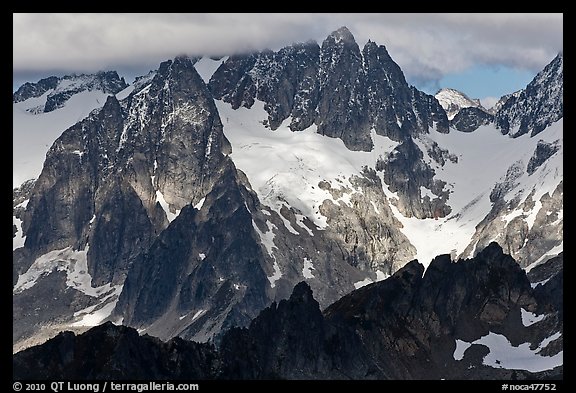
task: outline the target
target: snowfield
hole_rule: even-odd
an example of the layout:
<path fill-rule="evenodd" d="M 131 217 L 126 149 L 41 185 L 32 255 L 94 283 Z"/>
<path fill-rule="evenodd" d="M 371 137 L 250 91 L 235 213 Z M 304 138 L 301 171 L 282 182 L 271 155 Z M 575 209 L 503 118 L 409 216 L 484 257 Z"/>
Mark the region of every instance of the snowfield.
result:
<path fill-rule="evenodd" d="M 492 206 L 489 196 L 496 183 L 503 181 L 510 166 L 520 163 L 525 168 L 539 141 L 558 142 L 560 150 L 530 176 L 524 171 L 516 180 L 515 193 L 507 197 L 526 199 L 532 190 L 537 190 L 533 196 L 536 201 L 546 192 L 551 193 L 562 179 L 563 123 L 562 119 L 531 139 L 528 134 L 515 138 L 504 135 L 493 126 L 483 126 L 470 134 L 451 129 L 447 135 L 434 130 L 415 141 L 423 152 L 426 161 L 436 172 L 435 178 L 445 181 L 450 192 L 449 203 L 453 212 L 445 218 L 431 219 L 406 218 L 394 205 L 390 205 L 395 216 L 403 225 L 402 231 L 416 248 L 418 261 L 427 266 L 435 256 L 442 254 L 460 255 L 470 242 L 478 224 L 488 213 Z M 371 133 L 374 145 L 372 152 L 349 151 L 341 140 L 317 134 L 315 125 L 303 131 L 293 132 L 288 128 L 290 117 L 274 132 L 262 125 L 267 116 L 262 101 L 256 101 L 251 109 L 241 107 L 235 111 L 224 101 L 216 101 L 224 126 L 225 134 L 232 144 L 232 158 L 239 169 L 246 173 L 253 188 L 263 203 L 279 213 L 283 205 L 291 205 L 313 221 L 318 229 L 325 229 L 328 224 L 318 207 L 328 198 L 336 204 L 348 203 L 350 194 L 356 191 L 348 179 L 353 175 L 361 175 L 364 166 L 374 168 L 379 157 L 386 158 L 398 144 L 388 138 Z M 429 157 L 426 148 L 434 142 L 457 158 L 459 162 L 448 161 L 442 166 Z M 336 201 L 328 191 L 320 189 L 317 184 L 323 180 L 329 182 L 333 188 L 344 190 L 344 195 Z M 532 224 L 539 207 L 537 202 L 527 218 Z M 381 178 L 388 199 L 398 197 L 390 191 Z M 513 214 L 527 214 L 527 212 L 517 212 Z"/>

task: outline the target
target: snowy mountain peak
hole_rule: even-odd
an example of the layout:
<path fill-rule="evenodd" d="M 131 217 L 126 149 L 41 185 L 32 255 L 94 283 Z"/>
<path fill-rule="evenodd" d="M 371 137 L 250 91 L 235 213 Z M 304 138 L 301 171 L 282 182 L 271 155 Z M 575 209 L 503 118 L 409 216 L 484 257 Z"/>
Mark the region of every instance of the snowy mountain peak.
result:
<path fill-rule="evenodd" d="M 47 93 L 45 101 L 42 105 L 28 110 L 33 113 L 50 112 L 61 107 L 74 95 L 84 91 L 101 91 L 107 94 L 115 94 L 128 87 L 124 79 L 119 77 L 116 71 L 102 71 L 94 74 L 76 74 L 59 77 L 54 76 L 42 79 L 36 83 L 26 83 L 19 88 L 13 95 L 13 103 L 25 101 L 31 98 L 38 98 Z"/>
<path fill-rule="evenodd" d="M 311 305 L 310 288 L 322 309 L 351 291 L 394 275 L 419 281 L 426 266 L 431 283 L 449 267 L 456 258 L 472 258 L 494 240 L 522 266 L 536 265 L 563 250 L 562 119 L 548 124 L 536 138 L 509 138 L 480 103 L 453 89 L 444 89 L 435 97 L 410 86 L 385 47 L 369 41 L 361 51 L 349 30 L 342 26 L 321 43 L 297 44 L 285 48 L 197 61 L 182 55 L 167 61 L 114 96 L 100 90 L 80 92 L 69 97 L 62 107 L 45 114 L 46 97 L 91 87 L 87 77 L 64 81 L 54 77 L 29 87 L 29 99 L 14 104 L 14 182 L 38 177 L 14 193 L 13 244 L 13 344 L 19 349 L 44 336 L 45 325 L 54 333 L 68 326 L 84 328 L 108 320 L 166 340 L 176 336 L 217 343 L 231 326 L 248 326 L 260 310 L 288 299 L 295 285 L 303 280 L 291 302 Z M 563 102 L 556 66 L 516 97 L 509 98 L 499 114 L 512 125 L 520 112 L 537 115 L 525 121 L 528 126 L 548 112 L 548 103 Z M 476 336 L 457 336 L 470 345 L 489 331 L 475 331 Z M 498 317 L 499 311 L 480 304 L 484 317 Z M 442 101 L 458 110 L 450 123 Z M 46 158 L 42 165 L 27 167 L 28 158 Z M 416 291 L 427 297 L 434 288 L 426 286 Z M 58 299 L 46 307 L 45 299 Z M 524 108 L 541 108 L 527 113 Z"/>
<path fill-rule="evenodd" d="M 487 111 L 481 104 L 479 99 L 471 99 L 465 94 L 457 90 L 449 88 L 443 88 L 435 94 L 436 99 L 438 100 L 440 104 L 445 110 L 447 114 L 448 119 L 451 121 L 462 108 L 475 107 L 487 112 Z"/>
<path fill-rule="evenodd" d="M 336 43 L 342 42 L 349 43 L 355 43 L 355 39 L 354 37 L 347 27 L 343 26 L 333 32 L 329 35 L 328 39 L 332 38 Z"/>

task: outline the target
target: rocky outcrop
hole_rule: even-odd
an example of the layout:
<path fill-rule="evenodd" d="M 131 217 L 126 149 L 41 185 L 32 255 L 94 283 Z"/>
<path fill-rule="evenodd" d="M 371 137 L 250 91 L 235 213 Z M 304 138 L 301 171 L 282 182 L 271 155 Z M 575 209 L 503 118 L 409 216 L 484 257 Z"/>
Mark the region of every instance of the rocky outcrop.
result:
<path fill-rule="evenodd" d="M 390 192 L 397 192 L 400 197 L 394 203 L 405 217 L 430 218 L 446 217 L 453 209 L 447 204 L 449 193 L 444 182 L 434 178 L 435 172 L 430 165 L 423 160 L 423 152 L 412 139 L 407 139 L 393 150 L 388 159 L 377 165 L 377 169 L 382 171 L 384 182 L 389 185 Z M 430 190 L 433 197 L 422 195 L 422 188 Z"/>
<path fill-rule="evenodd" d="M 27 99 L 32 98 L 39 97 L 48 91 L 56 88 L 59 82 L 59 78 L 55 76 L 51 76 L 40 80 L 36 83 L 32 83 L 28 82 L 22 85 L 17 91 L 13 93 L 13 102 L 15 103 L 27 100 Z"/>
<path fill-rule="evenodd" d="M 394 216 L 382 189 L 382 183 L 375 170 L 366 169 L 362 176 L 352 177 L 351 182 L 355 189 L 350 191 L 350 203 L 336 202 L 326 199 L 320 207 L 320 211 L 327 217 L 330 230 L 342 246 L 343 256 L 350 265 L 366 272 L 379 272 L 388 277 L 416 255 L 416 249 L 402 232 L 398 230 L 400 224 Z M 328 183 L 318 185 L 331 193 L 335 201 L 342 196 L 342 190 L 333 189 Z"/>
<path fill-rule="evenodd" d="M 13 95 L 13 102 L 16 103 L 32 98 L 39 97 L 48 92 L 45 103 L 42 108 L 35 108 L 44 112 L 50 112 L 62 107 L 71 97 L 83 91 L 99 90 L 105 93 L 113 95 L 128 87 L 124 79 L 119 76 L 116 71 L 102 71 L 95 74 L 85 74 L 64 76 L 59 78 L 54 76 L 42 79 L 36 83 L 26 83 L 19 88 Z"/>
<path fill-rule="evenodd" d="M 460 110 L 454 117 L 451 121 L 450 124 L 459 131 L 464 132 L 472 132 L 479 128 L 479 127 L 483 125 L 487 125 L 493 122 L 494 118 L 493 116 L 489 114 L 484 110 L 474 107 L 468 107 Z"/>
<path fill-rule="evenodd" d="M 139 83 L 139 88 L 121 102 L 114 96 L 109 96 L 104 106 L 67 130 L 56 140 L 48 152 L 42 173 L 34 184 L 25 210 L 21 214 L 25 246 L 14 256 L 15 271 L 23 275 L 37 260 L 34 269 L 42 269 L 39 258 L 49 253 L 67 249 L 86 253 L 89 284 L 93 289 L 106 285 L 121 286 L 133 259 L 151 246 L 153 241 L 185 205 L 198 203 L 213 187 L 225 162 L 225 154 L 229 149 L 212 96 L 188 57 L 180 57 L 162 64 L 157 72 Z M 54 315 L 43 314 L 37 318 L 57 319 L 62 322 L 75 320 L 72 314 L 60 315 L 60 310 L 54 310 Z M 24 285 L 23 290 L 14 294 L 15 302 L 20 298 L 35 298 L 35 289 Z M 53 286 L 53 297 L 59 297 L 60 286 Z M 71 260 L 62 264 L 73 266 L 77 261 Z M 22 317 L 16 312 L 14 319 Z"/>
<path fill-rule="evenodd" d="M 389 55 L 385 47 L 369 41 L 361 51 L 353 36 L 347 28 L 342 27 L 328 36 L 321 46 L 314 42 L 287 47 L 277 52 L 267 51 L 248 55 L 232 56 L 211 76 L 209 86 L 215 97 L 231 104 L 234 109 L 242 106 L 250 108 L 256 99 L 263 101 L 268 115 L 267 123 L 273 131 L 285 120 L 291 118 L 290 129 L 298 132 L 316 123 L 318 133 L 341 139 L 350 150 L 370 151 L 374 145 L 369 131 L 373 127 L 377 134 L 387 136 L 398 142 L 435 128 L 441 132 L 448 132 L 448 120 L 437 100 L 408 85 L 401 70 Z"/>
<path fill-rule="evenodd" d="M 511 96 L 502 106 L 495 115 L 495 123 L 502 133 L 515 137 L 528 133 L 533 137 L 542 131 L 549 125 L 563 117 L 563 53 L 559 53 L 519 94 Z"/>
<path fill-rule="evenodd" d="M 563 372 L 561 355 L 562 325 L 558 318 L 558 304 L 549 300 L 562 294 L 550 291 L 547 300 L 541 304 L 525 273 L 511 257 L 503 253 L 499 245 L 494 242 L 472 259 L 453 262 L 447 254 L 436 257 L 426 271 L 417 261 L 410 262 L 388 279 L 363 287 L 342 298 L 322 312 L 308 284 L 302 282 L 296 285 L 289 299 L 273 303 L 265 309 L 245 328 L 233 328 L 225 334 L 218 348 L 174 339 L 164 343 L 146 336 L 141 337 L 132 329 L 105 324 L 76 337 L 70 333 L 64 333 L 42 345 L 17 353 L 13 362 L 15 379 L 84 378 L 174 379 L 185 375 L 189 379 L 355 379 L 561 379 Z M 533 371 L 512 367 L 505 358 L 498 359 L 499 348 L 491 344 L 473 344 L 485 337 L 503 337 L 510 345 L 537 348 L 523 352 Z M 538 360 L 547 365 L 534 366 Z M 92 356 L 81 356 L 89 350 Z"/>
<path fill-rule="evenodd" d="M 552 143 L 548 143 L 542 140 L 541 139 L 538 143 L 533 155 L 528 162 L 526 170 L 529 175 L 533 174 L 543 163 L 560 149 L 558 142 Z"/>
<path fill-rule="evenodd" d="M 135 259 L 129 272 L 114 315 L 123 319 L 124 324 L 136 327 L 144 327 L 148 333 L 163 339 L 179 336 L 200 341 L 214 340 L 214 335 L 232 326 L 245 326 L 262 309 L 270 302 L 267 294 L 266 261 L 262 253 L 258 236 L 253 226 L 250 211 L 246 204 L 247 189 L 236 176 L 233 164 L 229 161 L 220 174 L 221 179 L 207 196 L 199 210 L 190 205 L 185 206 L 169 227 L 159 235 L 149 249 Z"/>
<path fill-rule="evenodd" d="M 49 379 L 72 380 L 148 380 L 187 379 L 193 376 L 199 379 L 211 379 L 218 366 L 218 360 L 212 345 L 194 343 L 177 338 L 165 343 L 158 339 L 146 335 L 141 337 L 135 329 L 114 325 L 108 322 L 76 337 L 72 332 L 63 332 L 44 344 L 41 349 L 33 348 L 19 353 L 13 360 L 14 378 L 21 380 L 40 380 Z"/>

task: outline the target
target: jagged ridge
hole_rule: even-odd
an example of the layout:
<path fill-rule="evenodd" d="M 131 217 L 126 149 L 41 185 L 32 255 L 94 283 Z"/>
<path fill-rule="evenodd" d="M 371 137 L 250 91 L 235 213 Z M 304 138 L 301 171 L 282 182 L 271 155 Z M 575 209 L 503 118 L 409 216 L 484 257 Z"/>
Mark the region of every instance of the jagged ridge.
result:
<path fill-rule="evenodd" d="M 184 376 L 188 379 L 508 379 L 541 379 L 562 378 L 561 343 L 562 325 L 557 304 L 546 298 L 537 299 L 525 272 L 493 242 L 474 258 L 453 263 L 447 255 L 437 256 L 424 274 L 424 267 L 414 260 L 388 279 L 357 290 L 339 300 L 322 313 L 307 283 L 302 282 L 296 285 L 290 298 L 264 309 L 248 328 L 234 328 L 226 333 L 219 348 L 175 339 L 165 343 L 147 336 L 140 336 L 132 329 L 107 323 L 78 336 L 66 332 L 42 345 L 16 353 L 14 361 L 14 379 L 110 379 L 177 379 Z M 489 366 L 484 355 L 499 348 L 472 344 L 459 358 L 457 341 L 473 343 L 485 335 L 501 334 L 514 345 L 530 342 L 547 354 L 531 353 L 532 357 L 555 359 L 560 366 L 543 366 L 540 371 L 530 372 L 509 366 L 503 358 L 500 367 Z M 525 322 L 526 315 L 532 315 L 537 321 Z"/>

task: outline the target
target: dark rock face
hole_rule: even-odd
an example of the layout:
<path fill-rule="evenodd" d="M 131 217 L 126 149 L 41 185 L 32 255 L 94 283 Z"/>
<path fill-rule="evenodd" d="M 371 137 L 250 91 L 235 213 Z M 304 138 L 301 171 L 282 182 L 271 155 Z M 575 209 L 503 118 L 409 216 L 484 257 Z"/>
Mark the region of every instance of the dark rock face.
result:
<path fill-rule="evenodd" d="M 496 124 L 503 134 L 510 134 L 513 138 L 528 133 L 532 136 L 536 135 L 549 125 L 563 117 L 563 54 L 559 53 L 528 85 L 525 89 L 518 94 L 510 97 L 501 107 L 495 115 Z"/>
<path fill-rule="evenodd" d="M 313 298 L 311 288 L 304 282 L 300 282 L 295 288 L 289 299 L 280 301 L 278 305 L 274 303 L 260 313 L 247 329 L 234 328 L 224 336 L 221 346 L 221 354 L 223 361 L 222 377 L 228 379 L 308 379 L 323 372 L 324 363 L 329 361 L 322 352 L 325 330 L 325 323 L 317 301 Z M 301 329 L 306 325 L 306 330 Z"/>
<path fill-rule="evenodd" d="M 121 285 L 134 258 L 149 248 L 156 237 L 170 222 L 168 214 L 175 214 L 185 206 L 197 203 L 212 189 L 222 170 L 225 160 L 224 152 L 229 150 L 213 99 L 205 84 L 196 72 L 190 59 L 182 57 L 162 64 L 158 72 L 141 82 L 138 89 L 120 103 L 114 96 L 109 96 L 104 106 L 64 132 L 55 142 L 48 152 L 42 173 L 34 184 L 25 211 L 21 212 L 23 233 L 26 237 L 25 247 L 14 256 L 15 270 L 22 273 L 40 256 L 48 252 L 71 247 L 75 250 L 87 250 L 87 261 L 92 287 L 108 284 Z M 28 296 L 25 291 L 14 295 L 19 298 Z M 166 213 L 160 203 L 166 203 Z"/>
<path fill-rule="evenodd" d="M 443 217 L 451 213 L 451 208 L 447 204 L 448 194 L 443 181 L 434 179 L 435 171 L 426 163 L 422 160 L 423 156 L 422 152 L 413 140 L 409 138 L 395 148 L 387 161 L 382 163 L 382 167 L 376 167 L 384 172 L 384 182 L 390 186 L 390 191 L 395 192 L 402 196 L 396 205 L 405 216 L 421 218 Z M 429 196 L 422 198 L 420 188 L 423 187 L 427 188 L 437 197 L 431 200 Z"/>
<path fill-rule="evenodd" d="M 321 134 L 342 139 L 345 145 L 352 150 L 358 150 L 371 151 L 372 143 L 369 133 L 369 126 L 367 114 L 364 110 L 366 106 L 366 97 L 361 93 L 365 90 L 364 81 L 364 74 L 360 50 L 351 33 L 345 28 L 341 28 L 330 35 L 322 44 L 319 62 L 319 71 L 320 99 L 317 106 L 318 114 L 316 121 L 318 128 L 317 132 Z"/>
<path fill-rule="evenodd" d="M 51 89 L 55 89 L 59 82 L 59 78 L 55 76 L 51 76 L 40 80 L 36 83 L 30 83 L 28 82 L 21 86 L 13 95 L 13 102 L 15 103 L 23 101 L 30 98 L 38 97 Z"/>
<path fill-rule="evenodd" d="M 200 211 L 189 205 L 184 207 L 180 214 L 166 230 L 162 232 L 147 251 L 134 260 L 115 311 L 116 315 L 124 318 L 124 323 L 136 327 L 153 325 L 146 331 L 164 339 L 179 335 L 183 337 L 212 338 L 209 333 L 233 326 L 245 326 L 262 309 L 269 303 L 266 293 L 268 282 L 263 266 L 265 260 L 252 224 L 252 217 L 244 202 L 247 191 L 235 176 L 235 169 L 229 161 L 222 174 L 222 178 L 208 195 Z M 161 323 L 154 325 L 157 320 L 166 315 L 171 317 L 161 319 Z M 235 228 L 234 234 L 228 228 Z"/>
<path fill-rule="evenodd" d="M 493 122 L 494 118 L 492 115 L 479 108 L 475 107 L 470 107 L 466 108 L 462 108 L 454 117 L 451 121 L 450 124 L 458 130 L 464 132 L 472 132 L 479 128 L 480 126 L 489 124 Z"/>
<path fill-rule="evenodd" d="M 274 130 L 286 119 L 291 117 L 290 130 L 300 131 L 316 123 L 318 133 L 341 139 L 350 150 L 370 151 L 374 145 L 369 132 L 372 126 L 377 133 L 398 141 L 426 132 L 435 125 L 439 132 L 448 132 L 448 122 L 445 112 L 434 98 L 408 86 L 400 68 L 390 57 L 385 47 L 369 41 L 361 52 L 348 28 L 342 27 L 329 35 L 320 47 L 314 42 L 287 47 L 277 52 L 268 51 L 244 56 L 232 56 L 216 71 L 209 82 L 209 86 L 215 98 L 231 103 L 233 108 L 243 106 L 251 108 L 256 98 L 264 102 L 270 128 Z"/>
<path fill-rule="evenodd" d="M 536 372 L 494 367 L 484 363 L 485 356 L 495 349 L 481 344 L 472 344 L 459 360 L 455 358 L 456 340 L 471 342 L 490 333 L 502 334 L 514 345 L 529 342 L 535 347 L 556 332 L 562 331 L 562 325 L 558 318 L 558 304 L 550 301 L 540 304 L 524 270 L 494 242 L 473 259 L 454 262 L 446 255 L 436 257 L 426 271 L 417 261 L 410 262 L 388 279 L 357 289 L 321 312 L 308 284 L 301 282 L 294 289 L 289 299 L 274 303 L 259 314 L 247 328 L 233 328 L 225 334 L 218 349 L 205 345 L 173 340 L 166 343 L 139 336 L 131 329 L 105 324 L 77 337 L 65 332 L 41 346 L 31 348 L 14 355 L 14 378 L 104 378 L 113 369 L 115 378 L 178 378 L 184 375 L 189 379 L 419 379 L 562 379 L 563 367 Z M 527 326 L 521 320 L 521 308 L 533 312 L 543 305 L 547 306 L 545 319 Z M 557 340 L 544 347 L 540 356 L 552 356 L 562 349 Z M 80 357 L 82 352 L 93 346 L 99 349 L 91 356 Z M 551 299 L 562 294 L 551 290 L 547 296 Z"/>
<path fill-rule="evenodd" d="M 533 156 L 529 160 L 526 170 L 528 174 L 532 174 L 549 158 L 559 150 L 559 147 L 557 143 L 548 143 L 544 141 L 540 140 L 537 145 L 536 149 Z"/>
<path fill-rule="evenodd" d="M 212 345 L 189 342 L 176 338 L 166 343 L 149 336 L 139 336 L 136 330 L 108 322 L 76 337 L 72 332 L 63 332 L 44 344 L 41 352 L 34 348 L 21 352 L 13 358 L 14 369 L 13 376 L 17 379 L 41 380 L 46 379 L 79 380 L 128 379 L 145 380 L 188 379 L 193 376 L 199 379 L 208 379 L 213 377 L 218 361 Z"/>

